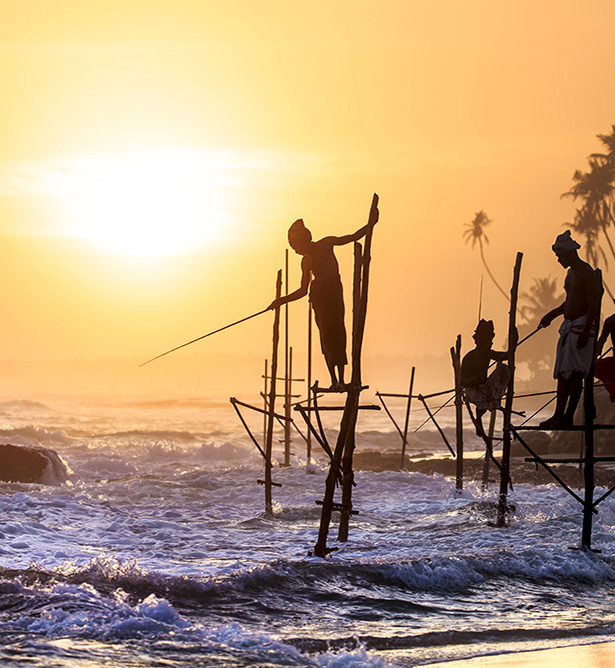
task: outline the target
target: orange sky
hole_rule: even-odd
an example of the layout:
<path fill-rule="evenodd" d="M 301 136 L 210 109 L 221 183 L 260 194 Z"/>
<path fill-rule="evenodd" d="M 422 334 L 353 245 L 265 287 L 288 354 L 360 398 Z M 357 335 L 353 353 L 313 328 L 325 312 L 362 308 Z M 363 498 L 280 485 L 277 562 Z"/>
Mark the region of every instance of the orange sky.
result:
<path fill-rule="evenodd" d="M 381 196 L 381 220 L 375 232 L 366 349 L 367 365 L 382 392 L 405 387 L 409 366 L 428 355 L 445 356 L 459 332 L 468 346 L 477 314 L 481 267 L 478 252 L 463 243 L 463 228 L 481 208 L 492 218 L 486 255 L 498 280 L 508 288 L 516 251 L 524 251 L 522 291 L 537 277 L 564 276 L 549 247 L 574 212 L 573 202 L 559 198 L 571 185 L 571 176 L 599 146 L 596 134 L 610 131 L 615 107 L 611 45 L 615 6 L 608 0 L 580 3 L 565 0 L 500 3 L 472 0 L 349 2 L 234 1 L 32 0 L 21 3 L 2 1 L 0 31 L 0 227 L 1 335 L 0 393 L 52 388 L 51 371 L 67 360 L 113 360 L 113 382 L 106 376 L 101 391 L 135 373 L 137 362 L 264 307 L 271 300 L 276 270 L 283 265 L 287 225 L 301 215 L 316 236 L 347 233 L 365 223 L 373 191 Z M 222 357 L 235 349 L 260 360 L 269 354 L 271 319 L 266 316 L 198 345 L 203 386 L 217 387 Z M 504 333 L 508 306 L 485 277 L 483 312 Z M 158 389 L 171 387 L 187 361 L 167 359 L 145 379 Z M 304 302 L 292 305 L 298 351 L 303 345 Z M 298 257 L 291 255 L 291 281 L 298 283 Z M 350 248 L 338 250 L 344 270 L 349 270 Z M 146 258 L 134 253 L 149 242 Z"/>

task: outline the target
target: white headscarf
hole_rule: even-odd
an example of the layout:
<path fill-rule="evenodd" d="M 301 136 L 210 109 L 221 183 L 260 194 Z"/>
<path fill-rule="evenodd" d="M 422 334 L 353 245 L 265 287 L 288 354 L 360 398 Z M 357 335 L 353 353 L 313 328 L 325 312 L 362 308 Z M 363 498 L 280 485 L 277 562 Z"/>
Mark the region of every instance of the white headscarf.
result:
<path fill-rule="evenodd" d="M 565 232 L 557 236 L 555 243 L 552 245 L 552 249 L 555 253 L 562 252 L 570 252 L 575 251 L 580 248 L 580 244 L 572 239 L 570 230 L 566 230 Z"/>

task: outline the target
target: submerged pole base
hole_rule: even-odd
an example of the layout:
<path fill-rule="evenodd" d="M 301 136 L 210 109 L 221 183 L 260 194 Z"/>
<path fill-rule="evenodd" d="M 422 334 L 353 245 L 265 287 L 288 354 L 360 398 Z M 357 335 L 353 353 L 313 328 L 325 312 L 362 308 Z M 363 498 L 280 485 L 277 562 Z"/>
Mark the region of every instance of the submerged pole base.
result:
<path fill-rule="evenodd" d="M 326 558 L 330 553 L 338 550 L 338 547 L 329 548 L 325 545 L 320 545 L 322 544 L 317 543 L 313 551 L 308 551 L 308 556 L 316 556 L 322 558 Z"/>
<path fill-rule="evenodd" d="M 516 509 L 515 504 L 509 504 L 506 496 L 500 496 L 498 504 L 497 513 L 495 524 L 496 527 L 503 527 L 508 525 L 510 520 Z"/>

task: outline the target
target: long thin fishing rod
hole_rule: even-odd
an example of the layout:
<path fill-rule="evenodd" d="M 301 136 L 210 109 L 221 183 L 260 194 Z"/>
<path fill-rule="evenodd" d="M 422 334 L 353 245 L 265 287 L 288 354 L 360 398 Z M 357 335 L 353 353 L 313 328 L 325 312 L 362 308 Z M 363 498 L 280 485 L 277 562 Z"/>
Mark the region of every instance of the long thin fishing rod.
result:
<path fill-rule="evenodd" d="M 478 320 L 480 323 L 482 312 L 483 287 L 484 275 L 484 274 L 481 274 L 481 278 L 479 294 L 478 315 Z"/>
<path fill-rule="evenodd" d="M 141 367 L 142 367 L 151 362 L 169 354 L 203 339 L 251 319 L 264 313 L 270 309 L 266 308 L 258 312 L 243 318 L 239 320 L 215 330 L 178 346 L 156 356 L 139 365 Z"/>

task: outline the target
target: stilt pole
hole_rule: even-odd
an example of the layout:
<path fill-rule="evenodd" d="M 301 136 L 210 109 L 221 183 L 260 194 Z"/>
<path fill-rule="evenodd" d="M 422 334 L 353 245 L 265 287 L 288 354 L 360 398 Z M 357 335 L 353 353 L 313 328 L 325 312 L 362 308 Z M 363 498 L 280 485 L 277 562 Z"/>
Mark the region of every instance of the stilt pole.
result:
<path fill-rule="evenodd" d="M 400 466 L 400 470 L 404 470 L 405 466 L 405 458 L 407 443 L 407 438 L 411 406 L 415 372 L 415 367 L 413 366 L 411 370 L 410 382 L 409 386 L 404 427 L 402 439 L 402 445 Z"/>
<path fill-rule="evenodd" d="M 493 441 L 497 411 L 495 410 L 490 410 L 490 416 L 488 433 L 488 437 L 485 441 L 485 449 L 486 447 L 485 458 L 483 463 L 482 480 L 482 490 L 484 491 L 488 488 L 489 478 L 490 461 L 493 457 Z"/>
<path fill-rule="evenodd" d="M 265 359 L 264 366 L 264 377 L 263 395 L 262 393 L 263 401 L 263 407 L 264 411 L 267 411 L 268 384 L 268 361 L 269 360 Z M 263 443 L 265 443 L 267 436 L 267 413 L 263 412 Z"/>
<path fill-rule="evenodd" d="M 455 347 L 450 349 L 454 372 L 455 394 L 456 441 L 456 491 L 459 493 L 463 488 L 463 404 L 461 374 L 461 335 L 458 334 Z"/>
<path fill-rule="evenodd" d="M 507 497 L 510 480 L 511 421 L 512 406 L 514 395 L 515 358 L 514 347 L 516 343 L 516 318 L 519 281 L 523 254 L 519 252 L 516 257 L 516 261 L 513 274 L 513 280 L 510 293 L 509 327 L 508 336 L 508 349 L 512 351 L 509 359 L 510 375 L 506 396 L 503 423 L 503 448 L 501 470 L 500 489 L 496 525 L 502 527 L 507 523 L 508 511 Z"/>
<path fill-rule="evenodd" d="M 307 372 L 306 376 L 307 382 L 306 392 L 307 396 L 307 402 L 308 412 L 311 408 L 312 404 L 312 393 L 311 389 L 312 385 L 312 327 L 313 321 L 311 305 L 308 300 L 308 306 L 307 317 L 308 321 L 307 354 Z M 306 445 L 306 455 L 308 470 L 310 466 L 312 451 L 312 435 L 310 430 L 308 430 Z"/>
<path fill-rule="evenodd" d="M 291 378 L 292 378 L 289 367 L 290 362 L 289 351 L 289 306 L 287 302 L 284 307 L 284 413 L 287 419 L 284 425 L 284 466 L 290 466 L 290 452 L 291 424 L 290 420 L 292 385 Z M 289 252 L 286 248 L 285 255 L 285 287 L 284 291 L 287 296 L 289 292 Z"/>
<path fill-rule="evenodd" d="M 367 296 L 369 281 L 369 268 L 371 256 L 372 224 L 366 233 L 363 252 L 360 244 L 355 243 L 355 271 L 353 285 L 353 306 L 357 308 L 353 315 L 352 356 L 352 380 L 347 390 L 347 395 L 339 432 L 326 483 L 318 539 L 313 552 L 316 556 L 325 557 L 330 551 L 327 547 L 327 539 L 334 502 L 335 485 L 340 471 L 342 455 L 346 459 L 342 486 L 344 496 L 350 500 L 353 480 L 352 467 L 352 453 L 354 449 L 354 438 L 361 388 L 361 354 L 367 306 Z M 342 504 L 338 539 L 343 541 L 347 540 L 349 516 L 353 513 L 350 501 L 347 506 Z M 369 223 L 375 223 L 378 215 L 378 196 L 374 194 L 369 216 Z"/>
<path fill-rule="evenodd" d="M 352 508 L 352 489 L 354 482 L 354 475 L 352 466 L 353 454 L 355 447 L 355 433 L 361 384 L 360 356 L 361 346 L 358 339 L 361 326 L 362 313 L 361 308 L 361 293 L 363 258 L 362 249 L 360 243 L 355 243 L 354 251 L 355 255 L 353 290 L 353 320 L 352 343 L 352 373 L 351 388 L 348 395 L 348 400 L 352 399 L 352 411 L 347 428 L 342 463 L 342 506 L 337 539 L 344 543 L 348 539 L 349 521 Z M 356 397 L 356 408 L 354 402 Z"/>
<path fill-rule="evenodd" d="M 279 307 L 274 310 L 273 340 L 271 364 L 271 374 L 269 390 L 267 425 L 267 430 L 265 448 L 265 509 L 266 513 L 272 514 L 273 510 L 272 497 L 272 458 L 273 432 L 275 412 L 276 390 L 276 383 L 278 360 L 279 334 L 280 324 L 280 309 Z M 282 288 L 282 271 L 280 270 L 277 275 L 276 288 L 276 299 L 280 299 Z"/>
<path fill-rule="evenodd" d="M 594 424 L 596 413 L 594 398 L 594 369 L 595 349 L 598 331 L 596 332 L 596 336 L 593 340 L 594 352 L 589 372 L 584 382 L 584 393 L 583 397 L 584 417 L 585 450 L 584 459 L 584 493 L 582 539 L 581 544 L 583 549 L 592 550 L 591 545 L 593 514 L 595 510 L 594 499 L 595 481 L 594 432 Z M 600 270 L 595 270 L 599 281 L 602 287 L 602 276 Z M 595 322 L 596 330 L 600 322 L 600 307 Z"/>

